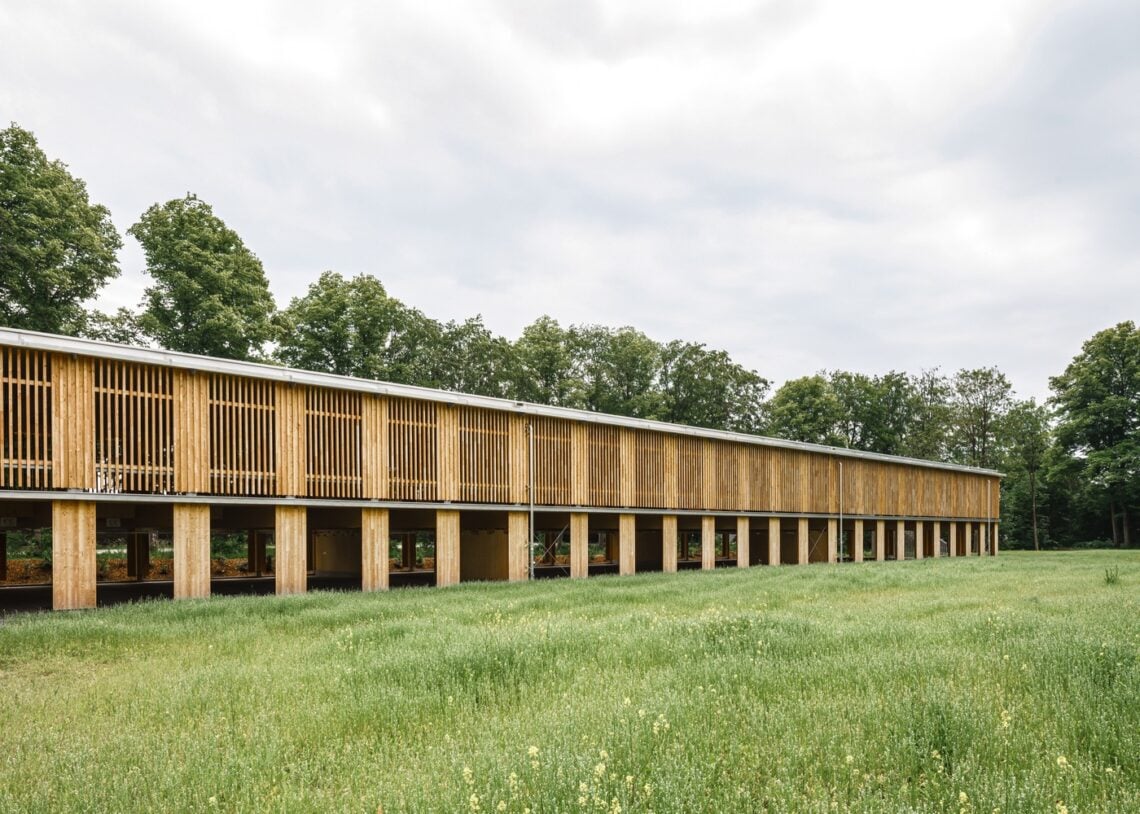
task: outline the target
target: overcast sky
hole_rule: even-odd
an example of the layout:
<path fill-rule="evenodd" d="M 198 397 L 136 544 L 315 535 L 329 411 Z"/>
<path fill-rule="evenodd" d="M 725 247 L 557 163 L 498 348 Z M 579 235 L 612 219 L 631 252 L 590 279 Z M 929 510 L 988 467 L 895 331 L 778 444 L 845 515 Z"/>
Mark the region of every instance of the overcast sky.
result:
<path fill-rule="evenodd" d="M 491 330 L 512 337 L 543 312 L 567 324 L 633 325 L 659 340 L 682 338 L 722 349 L 776 383 L 825 368 L 878 372 L 997 365 L 1023 396 L 1047 396 L 1048 384 L 1095 331 L 1140 315 L 1140 2 L 1062 2 L 829 2 L 591 2 L 327 3 L 299 2 L 75 2 L 0 0 L 0 127 L 12 120 L 33 131 L 50 157 L 65 161 L 124 232 L 150 204 L 196 192 L 262 259 L 281 307 L 326 269 L 379 276 L 391 294 L 442 321 L 481 313 Z M 106 290 L 102 306 L 135 305 L 146 283 L 140 248 L 126 237 L 121 278 Z"/>

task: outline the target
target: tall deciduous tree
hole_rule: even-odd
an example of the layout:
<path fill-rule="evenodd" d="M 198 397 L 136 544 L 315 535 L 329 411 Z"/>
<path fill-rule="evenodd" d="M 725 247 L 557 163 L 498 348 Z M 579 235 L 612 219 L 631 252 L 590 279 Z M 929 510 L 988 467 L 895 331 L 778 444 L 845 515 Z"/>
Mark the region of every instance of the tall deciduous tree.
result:
<path fill-rule="evenodd" d="M 557 321 L 547 316 L 542 316 L 524 329 L 514 346 L 516 365 L 515 372 L 514 395 L 520 400 L 565 407 L 583 407 L 583 385 L 577 370 L 576 343 L 572 332 L 561 327 Z"/>
<path fill-rule="evenodd" d="M 309 288 L 305 295 L 294 299 L 278 316 L 278 343 L 274 356 L 284 364 L 304 369 L 415 385 L 434 385 L 432 369 L 440 340 L 440 327 L 421 313 L 390 297 L 381 282 L 371 275 L 359 275 L 349 280 L 334 271 L 326 271 Z"/>
<path fill-rule="evenodd" d="M 240 237 L 215 215 L 211 207 L 191 193 L 184 197 L 150 207 L 128 231 L 142 246 L 153 285 L 146 289 L 140 321 L 141 329 L 166 349 L 236 359 L 260 358 L 264 344 L 271 338 L 274 304 L 260 260 L 245 246 Z"/>
<path fill-rule="evenodd" d="M 769 405 L 770 431 L 774 436 L 797 441 L 841 446 L 844 440 L 839 431 L 843 418 L 843 408 L 827 379 L 821 374 L 787 381 L 776 391 Z"/>
<path fill-rule="evenodd" d="M 703 344 L 674 341 L 665 344 L 662 353 L 662 367 L 660 376 L 663 404 L 662 419 L 672 422 L 748 433 L 759 432 L 764 423 L 765 397 L 770 383 L 754 371 L 746 369 L 733 361 L 725 351 L 707 349 Z"/>
<path fill-rule="evenodd" d="M 658 381 L 662 362 L 662 347 L 644 334 L 630 327 L 615 330 L 600 326 L 581 326 L 573 328 L 584 390 L 585 409 L 606 413 L 643 418 L 658 418 L 662 408 L 662 399 Z"/>
<path fill-rule="evenodd" d="M 1002 422 L 1012 403 L 1012 387 L 1006 376 L 995 367 L 969 370 L 960 370 L 955 374 L 952 385 L 953 444 L 955 457 L 959 462 L 972 466 L 987 468 L 995 464 L 1000 447 Z"/>
<path fill-rule="evenodd" d="M 1113 537 L 1130 545 L 1132 510 L 1140 499 L 1140 329 L 1130 320 L 1098 333 L 1088 340 L 1062 374 L 1050 380 L 1054 403 L 1058 412 L 1057 437 L 1062 447 L 1083 461 L 1085 476 L 1109 497 Z M 1118 535 L 1117 519 L 1122 520 L 1123 533 Z"/>
<path fill-rule="evenodd" d="M 119 274 L 115 256 L 122 243 L 106 208 L 90 202 L 84 182 L 72 176 L 63 162 L 48 160 L 32 133 L 13 124 L 0 132 L 0 323 L 12 327 L 49 332 L 74 334 L 83 331 L 86 315 L 83 305 L 108 281 Z"/>
<path fill-rule="evenodd" d="M 1024 473 L 1028 480 L 1028 488 L 1030 499 L 1031 534 L 1035 551 L 1040 549 L 1038 526 L 1038 475 L 1043 465 L 1049 442 L 1049 410 L 1031 400 L 1016 403 L 1009 412 L 1006 419 L 1009 444 L 1009 458 L 1013 468 Z"/>

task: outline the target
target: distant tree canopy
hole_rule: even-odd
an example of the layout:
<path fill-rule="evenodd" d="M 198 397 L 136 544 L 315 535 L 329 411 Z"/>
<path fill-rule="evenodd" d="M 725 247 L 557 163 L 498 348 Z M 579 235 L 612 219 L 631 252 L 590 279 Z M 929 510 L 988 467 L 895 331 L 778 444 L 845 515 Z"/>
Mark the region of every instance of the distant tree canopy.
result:
<path fill-rule="evenodd" d="M 120 273 L 115 257 L 122 243 L 106 208 L 90 202 L 84 182 L 72 176 L 63 162 L 50 160 L 39 147 L 33 134 L 13 124 L 0 132 L 0 323 L 11 327 L 48 332 L 71 334 L 83 331 L 89 314 L 83 305 L 109 281 Z"/>
<path fill-rule="evenodd" d="M 1044 547 L 1107 539 L 1127 546 L 1134 539 L 1140 491 L 1140 331 L 1129 321 L 1095 334 L 1051 385 L 1054 394 L 1046 405 L 1017 399 L 1006 376 L 994 367 L 960 370 L 949 377 L 932 368 L 916 374 L 824 371 L 785 382 L 769 398 L 770 382 L 720 350 L 681 340 L 660 342 L 629 326 L 563 325 L 549 315 L 538 316 L 514 341 L 492 334 L 479 316 L 443 324 L 390 296 L 378 278 L 363 273 L 349 279 L 328 270 L 278 313 L 261 262 L 206 203 L 192 194 L 150 207 L 128 231 L 142 245 L 151 281 L 139 309 L 102 313 L 86 304 L 117 271 L 116 253 L 122 244 L 106 209 L 89 202 L 84 183 L 70 175 L 63 163 L 48 160 L 31 134 L 14 124 L 0 132 L 0 322 L 13 327 L 83 335 L 127 343 L 152 342 L 169 349 L 237 359 L 263 359 L 305 369 L 595 411 L 1003 470 L 1002 533 L 1006 545 Z"/>

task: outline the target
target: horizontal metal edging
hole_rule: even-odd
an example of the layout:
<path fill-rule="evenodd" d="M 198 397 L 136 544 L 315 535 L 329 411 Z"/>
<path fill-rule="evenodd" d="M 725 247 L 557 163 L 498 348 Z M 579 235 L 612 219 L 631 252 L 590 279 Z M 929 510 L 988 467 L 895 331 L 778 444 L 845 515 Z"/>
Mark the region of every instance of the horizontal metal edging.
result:
<path fill-rule="evenodd" d="M 344 508 L 379 508 L 403 510 L 502 511 L 527 512 L 531 508 L 526 504 L 500 504 L 445 502 L 410 502 L 371 500 L 280 497 L 243 497 L 191 494 L 173 494 L 97 493 L 74 490 L 60 491 L 28 491 L 0 490 L 0 501 L 85 501 L 99 503 L 171 504 L 204 504 L 226 506 L 292 506 Z M 727 517 L 838 519 L 839 513 L 751 511 L 614 507 L 534 505 L 535 513 L 579 513 Z M 968 522 L 996 522 L 995 518 L 933 516 L 865 515 L 844 513 L 842 518 L 853 520 Z"/>
<path fill-rule="evenodd" d="M 382 382 L 256 363 L 236 361 L 171 351 L 150 349 L 9 328 L 0 328 L 0 344 L 53 352 L 112 359 L 143 364 L 160 365 L 203 372 L 237 375 L 283 382 L 423 400 L 488 409 L 684 435 L 831 455 L 836 457 L 867 460 L 997 477 L 1005 477 L 998 471 L 739 433 L 707 429 L 669 423 L 524 402 L 492 397 L 470 395 L 415 386 Z"/>

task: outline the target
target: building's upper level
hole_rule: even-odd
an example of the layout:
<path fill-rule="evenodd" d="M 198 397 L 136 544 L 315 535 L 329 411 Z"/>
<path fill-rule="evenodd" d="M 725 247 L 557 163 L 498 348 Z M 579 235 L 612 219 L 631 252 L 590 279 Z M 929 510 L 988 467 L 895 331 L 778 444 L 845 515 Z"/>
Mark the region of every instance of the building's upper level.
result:
<path fill-rule="evenodd" d="M 76 490 L 94 494 L 209 495 L 258 498 L 287 497 L 360 501 L 548 506 L 991 519 L 998 517 L 999 472 L 767 438 L 255 364 L 0 328 L 0 492 Z"/>

